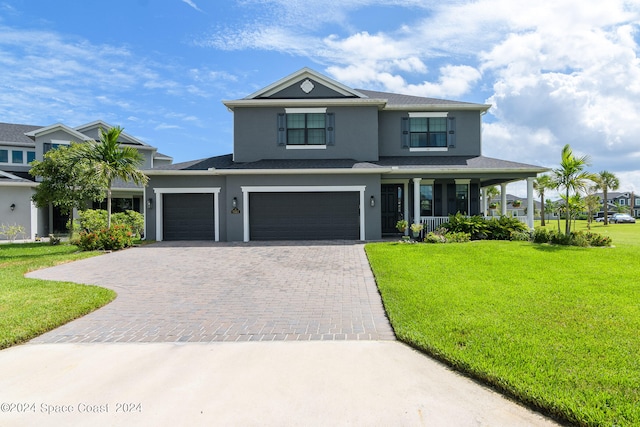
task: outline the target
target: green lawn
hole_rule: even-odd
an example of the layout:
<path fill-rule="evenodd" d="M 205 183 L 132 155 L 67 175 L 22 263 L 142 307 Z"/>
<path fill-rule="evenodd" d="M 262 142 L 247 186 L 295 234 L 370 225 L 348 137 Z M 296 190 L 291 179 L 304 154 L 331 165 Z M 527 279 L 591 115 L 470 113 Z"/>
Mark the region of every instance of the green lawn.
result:
<path fill-rule="evenodd" d="M 592 230 L 613 237 L 614 248 L 584 248 L 541 245 L 524 242 L 485 241 L 460 244 L 418 244 L 384 243 L 367 244 L 366 250 L 382 295 L 385 307 L 398 338 L 424 351 L 522 401 L 562 420 L 581 425 L 640 425 L 640 264 L 640 224 L 593 225 Z M 558 227 L 554 221 L 548 227 Z"/>
<path fill-rule="evenodd" d="M 66 262 L 97 255 L 99 252 L 77 252 L 77 247 L 70 245 L 51 246 L 45 243 L 28 243 L 24 244 L 0 244 L 0 349 L 23 342 L 90 312 L 112 301 L 116 295 L 114 291 L 94 286 L 79 285 L 67 282 L 56 282 L 23 278 L 26 272 Z"/>

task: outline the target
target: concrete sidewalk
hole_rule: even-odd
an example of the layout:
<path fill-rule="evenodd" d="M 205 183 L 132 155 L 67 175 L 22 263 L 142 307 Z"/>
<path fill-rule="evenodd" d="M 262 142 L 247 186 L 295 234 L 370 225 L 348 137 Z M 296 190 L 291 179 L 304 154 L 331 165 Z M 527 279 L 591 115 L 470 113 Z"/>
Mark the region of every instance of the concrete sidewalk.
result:
<path fill-rule="evenodd" d="M 438 363 L 400 343 L 393 341 L 362 341 L 207 343 L 154 343 L 28 344 L 0 351 L 0 425 L 21 426 L 86 426 L 200 426 L 347 426 L 551 426 L 556 424 L 455 373 Z"/>

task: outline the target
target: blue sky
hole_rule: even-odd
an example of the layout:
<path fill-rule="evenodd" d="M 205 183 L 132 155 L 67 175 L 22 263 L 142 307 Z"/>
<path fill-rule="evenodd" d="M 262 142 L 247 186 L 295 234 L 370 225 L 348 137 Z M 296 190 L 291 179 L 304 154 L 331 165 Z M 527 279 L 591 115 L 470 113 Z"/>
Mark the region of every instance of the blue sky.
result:
<path fill-rule="evenodd" d="M 558 164 L 562 145 L 569 143 L 578 155 L 590 155 L 594 172 L 609 170 L 621 177 L 622 189 L 640 192 L 640 71 L 639 49 L 640 0 L 540 0 L 535 2 L 514 0 L 435 1 L 427 0 L 161 0 L 61 1 L 39 0 L 0 0 L 0 121 L 44 126 L 59 122 L 74 126 L 101 119 L 155 146 L 179 162 L 232 152 L 232 116 L 220 101 L 241 98 L 307 65 L 351 87 L 490 104 L 494 105 L 483 120 L 483 155 L 554 168 Z M 523 184 L 509 186 L 509 192 L 525 195 Z"/>

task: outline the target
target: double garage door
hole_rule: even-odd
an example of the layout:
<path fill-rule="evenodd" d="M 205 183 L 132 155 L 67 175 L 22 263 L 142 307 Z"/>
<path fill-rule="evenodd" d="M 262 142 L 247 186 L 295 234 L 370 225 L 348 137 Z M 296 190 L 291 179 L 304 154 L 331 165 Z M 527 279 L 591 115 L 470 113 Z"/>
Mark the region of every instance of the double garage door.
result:
<path fill-rule="evenodd" d="M 337 239 L 358 240 L 360 236 L 359 203 L 360 199 L 358 192 L 293 192 L 277 193 L 259 192 L 249 194 L 249 227 L 251 240 L 314 240 Z"/>
<path fill-rule="evenodd" d="M 356 240 L 360 239 L 360 216 L 359 209 L 360 197 L 358 192 L 255 192 L 249 194 L 249 231 L 251 240 L 320 240 L 335 239 Z M 174 194 L 168 193 L 163 195 L 163 240 L 215 240 L 214 219 L 214 194 Z"/>

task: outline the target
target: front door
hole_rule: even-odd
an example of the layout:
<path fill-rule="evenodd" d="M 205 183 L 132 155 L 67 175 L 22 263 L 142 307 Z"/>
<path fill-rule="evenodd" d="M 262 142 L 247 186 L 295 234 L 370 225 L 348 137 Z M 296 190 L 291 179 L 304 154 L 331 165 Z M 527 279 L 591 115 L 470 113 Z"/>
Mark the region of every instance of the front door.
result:
<path fill-rule="evenodd" d="M 403 219 L 404 207 L 403 184 L 381 184 L 381 197 L 382 203 L 381 207 L 382 223 L 382 234 L 398 233 L 396 226 L 397 221 Z"/>

